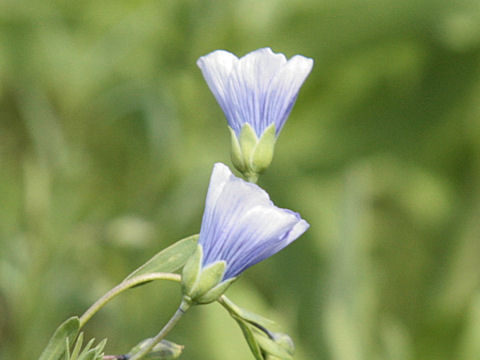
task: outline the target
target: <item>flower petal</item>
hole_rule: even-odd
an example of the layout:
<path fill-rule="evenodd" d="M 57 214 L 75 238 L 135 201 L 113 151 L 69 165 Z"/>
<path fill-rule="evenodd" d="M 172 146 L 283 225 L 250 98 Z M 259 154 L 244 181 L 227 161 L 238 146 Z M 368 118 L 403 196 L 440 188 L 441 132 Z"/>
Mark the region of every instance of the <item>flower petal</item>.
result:
<path fill-rule="evenodd" d="M 229 251 L 223 256 L 228 259 L 227 264 L 227 269 L 223 278 L 227 278 L 236 276 L 248 268 L 273 255 L 288 245 L 294 239 L 288 235 L 300 220 L 289 212 L 271 205 L 268 209 L 267 207 L 252 209 L 242 220 L 237 222 L 235 231 L 237 235 L 234 243 L 228 249 Z M 297 237 L 301 235 L 301 233 L 297 233 Z"/>
<path fill-rule="evenodd" d="M 214 95 L 217 101 L 228 118 L 229 101 L 230 95 L 227 91 L 227 85 L 229 76 L 232 70 L 239 60 L 236 56 L 229 52 L 224 50 L 216 50 L 211 53 L 201 57 L 197 61 L 197 65 L 201 70 L 204 77 L 210 89 Z"/>
<path fill-rule="evenodd" d="M 207 196 L 200 234 L 199 243 L 204 247 L 204 265 L 220 259 L 218 255 L 222 253 L 224 246 L 228 245 L 224 240 L 234 226 L 240 216 L 250 208 L 259 205 L 267 205 L 271 203 L 267 193 L 257 186 L 253 184 L 246 182 L 234 176 L 226 165 L 217 162 L 214 166 Z"/>
<path fill-rule="evenodd" d="M 262 48 L 251 52 L 239 59 L 235 55 L 223 50 L 218 50 L 200 58 L 197 62 L 210 88 L 225 114 L 227 121 L 238 137 L 244 124 L 249 123 L 255 131 L 259 139 L 264 131 L 274 122 L 277 136 L 281 130 L 295 102 L 299 90 L 312 68 L 314 60 L 297 55 L 287 61 L 283 54 L 274 52 L 269 48 Z"/>
<path fill-rule="evenodd" d="M 199 242 L 204 249 L 203 267 L 216 261 L 223 260 L 228 264 L 224 277 L 226 279 L 236 276 L 247 268 L 257 263 L 279 251 L 301 235 L 309 226 L 307 222 L 301 219 L 300 215 L 289 210 L 278 208 L 271 202 L 267 193 L 256 185 L 235 177 L 225 165 L 218 163 L 214 167 L 208 193 L 200 234 Z"/>
<path fill-rule="evenodd" d="M 265 109 L 265 116 L 267 124 L 275 123 L 277 135 L 281 130 L 296 100 L 300 88 L 309 74 L 313 66 L 313 60 L 300 55 L 296 55 L 289 60 L 286 64 L 275 76 L 270 83 L 266 100 Z"/>
<path fill-rule="evenodd" d="M 244 123 L 248 123 L 252 125 L 258 137 L 260 137 L 264 129 L 268 126 L 265 121 L 265 104 L 268 93 L 269 86 L 276 73 L 288 62 L 283 54 L 276 54 L 269 48 L 262 48 L 249 53 L 240 59 L 232 71 L 227 85 L 231 103 L 230 116 L 229 123 L 236 133 L 239 134 Z"/>

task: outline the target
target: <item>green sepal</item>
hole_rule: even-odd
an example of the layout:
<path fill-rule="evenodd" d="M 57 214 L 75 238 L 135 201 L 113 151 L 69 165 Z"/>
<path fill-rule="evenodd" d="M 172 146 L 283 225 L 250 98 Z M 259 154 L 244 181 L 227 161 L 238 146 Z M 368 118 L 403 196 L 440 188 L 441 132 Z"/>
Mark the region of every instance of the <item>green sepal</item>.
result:
<path fill-rule="evenodd" d="M 46 347 L 40 356 L 39 360 L 57 360 L 61 358 L 65 352 L 65 344 L 67 340 L 71 344 L 77 336 L 80 328 L 80 323 L 79 318 L 75 316 L 68 319 L 59 326 L 54 333 L 48 343 Z"/>
<path fill-rule="evenodd" d="M 130 279 L 137 276 L 157 272 L 173 272 L 181 268 L 187 261 L 196 249 L 199 235 L 197 234 L 178 241 L 166 248 L 160 251 L 144 264 L 127 276 L 126 280 Z"/>
<path fill-rule="evenodd" d="M 203 256 L 203 248 L 199 243 L 196 248 L 196 249 L 187 261 L 183 269 L 182 276 L 182 290 L 184 294 L 190 297 L 194 291 L 197 285 L 198 280 L 200 275 Z"/>
<path fill-rule="evenodd" d="M 222 282 L 221 282 L 202 295 L 196 298 L 195 301 L 198 304 L 207 304 L 217 300 L 221 295 L 223 295 L 228 288 L 236 279 L 235 276 L 234 278 L 230 278 Z"/>
<path fill-rule="evenodd" d="M 259 174 L 268 168 L 272 161 L 273 157 L 276 140 L 276 129 L 274 123 L 267 127 L 259 138 L 251 125 L 245 122 L 238 137 L 233 129 L 229 127 L 231 135 L 231 141 L 232 145 L 231 154 L 233 164 L 249 181 L 256 182 Z"/>
<path fill-rule="evenodd" d="M 161 340 L 143 359 L 154 360 L 177 359 L 182 353 L 184 346 L 171 342 L 167 340 Z M 129 359 L 131 357 L 149 343 L 151 339 L 146 339 L 141 342 L 131 349 L 127 355 Z"/>
<path fill-rule="evenodd" d="M 246 169 L 245 160 L 243 156 L 239 141 L 235 132 L 231 127 L 228 127 L 231 135 L 231 158 L 232 162 L 237 170 L 243 173 Z"/>
<path fill-rule="evenodd" d="M 190 294 L 188 294 L 192 299 L 196 299 L 202 296 L 211 290 L 218 285 L 221 281 L 226 268 L 226 261 L 218 261 L 211 264 L 201 270 L 200 274 L 196 283 Z"/>
<path fill-rule="evenodd" d="M 245 123 L 242 128 L 240 133 L 239 142 L 243 157 L 246 164 L 247 171 L 252 168 L 251 162 L 255 149 L 258 142 L 258 138 L 254 130 L 249 123 Z"/>
<path fill-rule="evenodd" d="M 276 139 L 276 135 L 275 124 L 271 124 L 263 133 L 260 138 L 254 150 L 251 163 L 253 169 L 256 173 L 260 173 L 267 169 L 271 163 L 273 158 L 274 150 Z"/>

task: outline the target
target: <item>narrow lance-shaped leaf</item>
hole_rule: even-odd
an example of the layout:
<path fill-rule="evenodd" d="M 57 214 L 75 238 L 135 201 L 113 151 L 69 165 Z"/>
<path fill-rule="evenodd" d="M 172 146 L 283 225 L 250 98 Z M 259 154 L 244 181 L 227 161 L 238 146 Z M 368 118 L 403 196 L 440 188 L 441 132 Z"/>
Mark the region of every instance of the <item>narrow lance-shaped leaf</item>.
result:
<path fill-rule="evenodd" d="M 76 360 L 78 357 L 80 353 L 83 343 L 83 332 L 79 334 L 73 350 L 71 356 L 67 357 L 67 360 Z M 66 348 L 67 354 L 69 353 L 69 349 L 70 347 L 68 339 L 67 340 Z"/>
<path fill-rule="evenodd" d="M 260 347 L 256 340 L 249 324 L 241 319 L 239 318 L 234 317 L 240 327 L 250 349 L 256 360 L 264 360 Z"/>
<path fill-rule="evenodd" d="M 65 351 L 65 345 L 67 338 L 69 343 L 73 343 L 79 331 L 80 326 L 79 317 L 71 317 L 61 324 L 56 330 L 52 336 L 47 346 L 42 353 L 39 360 L 57 360 L 61 358 Z"/>
<path fill-rule="evenodd" d="M 234 317 L 238 317 L 254 325 L 257 324 L 267 328 L 276 324 L 274 321 L 267 318 L 258 314 L 254 313 L 235 304 L 230 299 L 225 296 L 223 296 L 221 300 L 222 303 L 229 313 Z"/>
<path fill-rule="evenodd" d="M 65 360 L 103 360 L 103 350 L 108 339 L 105 339 L 98 344 L 94 348 L 93 346 L 96 339 L 91 339 L 85 346 L 82 350 L 83 340 L 83 333 L 79 333 L 74 349 L 70 357 L 67 356 Z M 69 345 L 67 340 L 67 354 L 69 353 L 68 349 Z"/>
<path fill-rule="evenodd" d="M 97 352 L 97 354 L 98 354 L 102 353 L 106 345 L 107 341 L 106 337 L 105 339 L 102 340 L 95 348 Z"/>
<path fill-rule="evenodd" d="M 182 267 L 193 253 L 196 248 L 198 239 L 198 235 L 193 235 L 179 241 L 164 249 L 155 255 L 149 260 L 125 278 L 127 280 L 137 276 L 157 272 L 174 272 Z"/>
<path fill-rule="evenodd" d="M 78 360 L 102 360 L 103 358 L 103 353 L 100 353 L 95 347 L 94 349 L 90 349 L 90 350 L 84 353 L 80 356 Z"/>

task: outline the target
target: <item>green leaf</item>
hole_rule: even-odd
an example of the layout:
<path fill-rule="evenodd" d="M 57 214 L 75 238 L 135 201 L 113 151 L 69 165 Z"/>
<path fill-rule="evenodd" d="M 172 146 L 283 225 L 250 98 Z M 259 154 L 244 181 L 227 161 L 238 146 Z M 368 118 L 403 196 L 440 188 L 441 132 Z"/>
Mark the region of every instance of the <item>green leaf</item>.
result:
<path fill-rule="evenodd" d="M 65 353 L 66 353 L 64 357 L 65 360 L 69 360 L 71 359 L 70 352 L 70 348 L 69 339 L 67 338 L 65 342 L 66 344 L 65 349 Z"/>
<path fill-rule="evenodd" d="M 105 339 L 104 339 L 95 347 L 95 351 L 96 350 L 98 355 L 100 355 L 103 351 L 106 345 L 107 341 L 106 337 Z"/>
<path fill-rule="evenodd" d="M 162 250 L 141 266 L 129 275 L 127 276 L 126 280 L 130 279 L 136 276 L 157 272 L 173 272 L 182 267 L 193 253 L 196 248 L 199 235 L 197 234 L 181 240 Z"/>
<path fill-rule="evenodd" d="M 233 316 L 239 317 L 244 320 L 254 325 L 257 324 L 262 326 L 268 328 L 275 324 L 274 321 L 262 316 L 240 307 L 234 303 L 228 298 L 225 295 L 222 300 L 230 314 Z"/>
<path fill-rule="evenodd" d="M 92 347 L 95 340 L 94 338 L 90 340 L 87 344 L 82 351 L 81 356 L 80 355 L 79 359 L 82 359 L 82 355 L 83 357 L 85 353 L 89 351 L 91 347 Z"/>
<path fill-rule="evenodd" d="M 243 333 L 248 345 L 249 345 L 250 349 L 256 360 L 264 360 L 264 356 L 263 356 L 259 345 L 256 340 L 254 335 L 249 324 L 241 319 L 234 317 L 241 329 Z"/>
<path fill-rule="evenodd" d="M 68 338 L 68 343 L 73 343 L 74 340 L 79 332 L 80 326 L 79 318 L 75 316 L 70 318 L 61 324 L 56 330 L 52 336 L 47 346 L 42 353 L 39 360 L 57 360 L 61 358 L 65 351 L 65 344 Z"/>
<path fill-rule="evenodd" d="M 93 348 L 92 347 L 94 343 L 95 339 L 91 339 L 85 346 L 82 351 L 83 339 L 83 332 L 78 335 L 78 337 L 74 349 L 71 356 L 67 356 L 66 360 L 103 360 L 103 350 L 105 346 L 107 339 L 105 339 L 98 344 Z M 67 341 L 67 354 L 69 353 L 68 346 L 68 338 Z"/>
<path fill-rule="evenodd" d="M 74 348 L 72 352 L 71 356 L 68 357 L 68 360 L 76 360 L 78 357 L 83 344 L 83 333 L 84 332 L 80 333 L 78 337 Z M 67 354 L 69 350 L 68 338 L 67 341 Z"/>
<path fill-rule="evenodd" d="M 86 352 L 82 353 L 78 360 L 100 360 L 99 357 L 99 353 L 98 355 L 96 349 L 91 349 Z M 102 356 L 101 356 L 102 358 L 104 357 Z"/>

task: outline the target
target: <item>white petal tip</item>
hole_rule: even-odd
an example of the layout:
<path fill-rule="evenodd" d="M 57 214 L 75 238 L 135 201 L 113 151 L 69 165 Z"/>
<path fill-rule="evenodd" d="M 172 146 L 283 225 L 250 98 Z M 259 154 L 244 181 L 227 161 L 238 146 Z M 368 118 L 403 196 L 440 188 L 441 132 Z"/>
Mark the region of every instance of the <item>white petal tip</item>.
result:
<path fill-rule="evenodd" d="M 231 171 L 228 166 L 222 163 L 219 162 L 214 164 L 212 173 L 211 178 L 214 179 L 222 179 L 226 180 L 228 178 L 233 175 Z"/>
<path fill-rule="evenodd" d="M 288 234 L 285 240 L 286 244 L 289 244 L 295 240 L 303 234 L 310 226 L 308 222 L 303 219 L 301 219 L 299 214 L 296 214 L 300 220 L 299 222 L 295 224 Z"/>
<path fill-rule="evenodd" d="M 198 67 L 202 68 L 210 64 L 215 65 L 221 64 L 219 65 L 227 65 L 229 68 L 233 62 L 239 59 L 235 55 L 225 50 L 216 50 L 212 52 L 199 58 L 196 63 Z"/>

